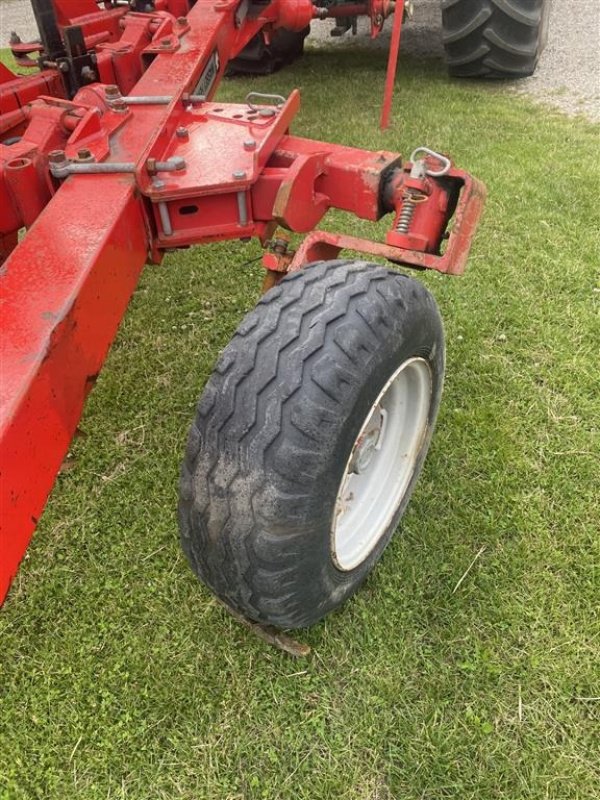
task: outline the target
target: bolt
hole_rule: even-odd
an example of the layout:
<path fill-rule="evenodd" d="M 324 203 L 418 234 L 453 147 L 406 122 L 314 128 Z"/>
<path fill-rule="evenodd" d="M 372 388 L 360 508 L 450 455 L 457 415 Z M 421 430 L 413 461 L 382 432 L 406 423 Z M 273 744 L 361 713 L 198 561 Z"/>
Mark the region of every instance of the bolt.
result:
<path fill-rule="evenodd" d="M 186 127 L 181 126 L 176 129 L 176 134 L 177 138 L 184 140 L 190 139 L 189 138 L 189 133 Z"/>
<path fill-rule="evenodd" d="M 170 38 L 165 38 L 161 40 L 161 46 L 163 47 L 167 47 L 171 45 L 171 41 Z"/>
<path fill-rule="evenodd" d="M 184 26 L 187 24 L 187 20 L 185 16 L 182 16 L 177 18 L 177 22 L 180 26 Z"/>
<path fill-rule="evenodd" d="M 146 166 L 147 172 L 151 175 L 155 173 L 156 171 L 156 159 L 154 158 L 148 158 L 146 162 Z"/>
<path fill-rule="evenodd" d="M 55 177 L 61 179 L 67 177 L 69 173 L 69 163 L 64 151 L 60 150 L 50 151 L 48 155 L 48 161 L 51 174 Z"/>
<path fill-rule="evenodd" d="M 246 151 L 253 151 L 256 147 L 256 141 L 252 139 L 248 139 L 243 142 L 243 146 Z"/>
<path fill-rule="evenodd" d="M 49 153 L 48 158 L 49 162 L 57 165 L 62 164 L 66 164 L 67 160 L 65 152 L 61 150 L 54 150 Z"/>
<path fill-rule="evenodd" d="M 10 34 L 9 44 L 12 45 L 20 44 L 22 41 L 19 35 L 14 31 L 13 30 Z"/>
<path fill-rule="evenodd" d="M 69 66 L 68 62 L 64 61 L 60 61 L 58 65 L 60 72 L 61 70 L 64 74 L 65 73 L 69 72 Z"/>
<path fill-rule="evenodd" d="M 289 240 L 279 237 L 270 243 L 271 249 L 275 252 L 284 255 L 288 250 L 289 244 Z"/>
<path fill-rule="evenodd" d="M 81 75 L 84 80 L 91 83 L 95 81 L 97 76 L 95 72 L 88 66 L 84 66 L 81 71 Z"/>
<path fill-rule="evenodd" d="M 111 110 L 117 113 L 123 114 L 128 112 L 128 106 L 123 99 L 113 101 L 109 104 Z"/>
<path fill-rule="evenodd" d="M 246 173 L 245 171 L 237 170 L 239 171 L 234 171 L 232 174 L 233 179 L 236 180 L 242 180 L 246 178 Z"/>
<path fill-rule="evenodd" d="M 77 155 L 79 161 L 93 161 L 93 155 L 91 151 L 87 148 L 83 148 L 78 151 Z"/>
<path fill-rule="evenodd" d="M 115 111 L 117 113 L 126 113 L 128 109 L 127 105 L 122 98 L 121 91 L 117 85 L 107 85 L 104 90 L 107 103 L 111 110 Z"/>

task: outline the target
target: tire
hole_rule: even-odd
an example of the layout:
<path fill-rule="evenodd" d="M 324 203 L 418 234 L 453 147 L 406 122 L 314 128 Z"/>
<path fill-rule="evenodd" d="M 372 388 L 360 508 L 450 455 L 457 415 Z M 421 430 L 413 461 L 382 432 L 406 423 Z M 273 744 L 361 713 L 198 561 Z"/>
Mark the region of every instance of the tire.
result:
<path fill-rule="evenodd" d="M 273 33 L 270 43 L 266 43 L 262 33 L 257 34 L 237 57 L 229 62 L 226 73 L 230 76 L 241 75 L 265 75 L 270 74 L 292 63 L 297 59 L 301 57 L 304 51 L 304 41 L 310 30 L 310 25 L 301 31 L 290 31 L 286 29 L 278 29 Z"/>
<path fill-rule="evenodd" d="M 181 475 L 179 516 L 182 546 L 196 575 L 229 605 L 252 620 L 288 629 L 311 625 L 344 602 L 354 592 L 379 559 L 407 505 L 427 453 L 441 397 L 444 367 L 444 340 L 442 322 L 433 297 L 420 282 L 379 266 L 359 261 L 318 262 L 288 276 L 267 293 L 243 321 L 222 354 L 200 400 L 190 433 Z M 340 511 L 340 503 L 353 502 L 345 487 L 369 473 L 368 463 L 361 474 L 352 460 L 373 449 L 372 432 L 363 432 L 372 409 L 379 427 L 373 470 L 383 456 L 406 460 L 386 478 L 385 513 L 363 493 L 351 508 Z M 352 525 L 342 526 L 351 510 L 366 519 L 368 546 L 342 553 L 342 544 L 358 541 Z M 406 386 L 407 408 L 421 409 L 413 427 L 401 423 L 414 418 L 397 405 L 402 380 Z M 373 407 L 388 385 L 380 405 Z M 399 430 L 406 441 L 394 438 Z"/>
<path fill-rule="evenodd" d="M 530 76 L 534 73 L 540 56 L 546 44 L 550 4 L 550 0 L 442 0 L 442 17 L 443 39 L 447 65 L 450 74 L 458 77 L 517 78 Z"/>

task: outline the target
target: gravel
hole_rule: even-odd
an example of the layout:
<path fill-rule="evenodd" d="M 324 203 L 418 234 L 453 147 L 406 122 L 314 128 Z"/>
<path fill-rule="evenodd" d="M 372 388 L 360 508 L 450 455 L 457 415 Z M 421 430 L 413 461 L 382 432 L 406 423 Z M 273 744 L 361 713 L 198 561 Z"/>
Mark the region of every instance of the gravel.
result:
<path fill-rule="evenodd" d="M 548 42 L 535 76 L 519 81 L 508 81 L 503 84 L 506 90 L 526 94 L 539 101 L 557 108 L 570 115 L 581 114 L 594 121 L 600 121 L 600 0 L 553 0 Z M 405 56 L 426 59 L 442 59 L 440 0 L 414 0 L 414 18 L 404 27 L 401 51 Z M 28 0 L 0 0 L 0 42 L 6 42 L 12 30 L 16 30 L 24 40 L 37 36 L 33 17 Z M 313 46 L 347 46 L 354 39 L 350 34 L 335 39 L 328 34 L 333 22 L 314 23 L 310 39 Z M 375 41 L 370 40 L 367 20 L 361 20 L 355 41 L 363 46 L 388 47 L 391 26 L 389 22 L 383 34 Z"/>
<path fill-rule="evenodd" d="M 0 0 L 0 45 L 6 48 L 11 31 L 19 32 L 24 42 L 37 37 L 37 29 L 35 23 L 34 16 L 28 0 Z"/>

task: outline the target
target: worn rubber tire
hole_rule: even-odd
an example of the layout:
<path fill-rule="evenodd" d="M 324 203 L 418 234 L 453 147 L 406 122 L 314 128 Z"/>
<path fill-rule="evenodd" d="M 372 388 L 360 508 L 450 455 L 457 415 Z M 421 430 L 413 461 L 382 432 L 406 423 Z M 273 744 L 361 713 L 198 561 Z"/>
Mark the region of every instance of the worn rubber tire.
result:
<path fill-rule="evenodd" d="M 196 574 L 225 602 L 253 620 L 287 629 L 313 624 L 352 595 L 380 557 L 406 507 L 427 452 L 440 401 L 444 367 L 444 340 L 442 323 L 433 297 L 420 282 L 386 268 L 359 261 L 318 262 L 290 275 L 268 292 L 245 318 L 223 352 L 199 402 L 182 469 L 179 514 L 182 546 Z M 336 567 L 331 553 L 331 531 L 337 491 L 350 453 L 369 409 L 397 367 L 410 357 L 422 357 L 430 366 L 432 386 L 427 425 L 417 452 L 414 473 L 382 537 L 357 568 L 343 572 Z"/>
<path fill-rule="evenodd" d="M 458 77 L 519 78 L 533 75 L 546 42 L 550 0 L 441 0 L 443 37 L 447 65 L 450 74 Z"/>

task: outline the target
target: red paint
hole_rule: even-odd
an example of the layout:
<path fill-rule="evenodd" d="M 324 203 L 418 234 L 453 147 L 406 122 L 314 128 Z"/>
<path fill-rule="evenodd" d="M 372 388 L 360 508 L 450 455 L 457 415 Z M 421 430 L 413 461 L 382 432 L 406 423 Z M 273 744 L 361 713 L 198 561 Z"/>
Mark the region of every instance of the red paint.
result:
<path fill-rule="evenodd" d="M 380 127 L 383 131 L 388 128 L 391 114 L 394 87 L 396 76 L 397 66 L 404 12 L 404 0 L 396 0 L 388 60 L 383 101 L 380 120 Z"/>
<path fill-rule="evenodd" d="M 199 0 L 187 14 L 187 0 L 159 0 L 152 14 L 98 10 L 93 0 L 56 0 L 60 25 L 81 24 L 88 43 L 94 42 L 100 80 L 117 85 L 125 96 L 170 97 L 169 103 L 128 104 L 97 83 L 83 88 L 68 101 L 59 73 L 53 69 L 21 79 L 0 68 L 0 132 L 18 141 L 0 145 L 0 257 L 6 258 L 0 273 L 0 300 L 2 311 L 0 421 L 0 601 L 6 593 L 45 504 L 80 417 L 85 399 L 101 368 L 146 260 L 160 260 L 164 249 L 255 236 L 266 246 L 278 224 L 297 232 L 311 232 L 329 208 L 343 209 L 370 221 L 392 213 L 395 218 L 385 244 L 321 231 L 309 233 L 295 255 L 279 241 L 266 256 L 264 265 L 275 273 L 298 268 L 317 258 L 332 258 L 344 247 L 384 257 L 398 263 L 455 274 L 462 273 L 484 198 L 483 186 L 455 167 L 441 180 L 428 177 L 408 235 L 394 230 L 411 178 L 398 153 L 374 152 L 292 136 L 288 131 L 299 108 L 299 93 L 294 91 L 283 105 L 220 104 L 212 100 L 227 63 L 258 33 L 283 25 L 302 29 L 313 7 L 304 0 L 273 0 L 261 7 L 261 15 L 235 23 L 236 2 Z M 50 176 L 49 155 L 62 150 L 74 164 L 130 164 L 129 173 L 73 175 L 61 180 Z M 371 0 L 367 5 L 375 28 L 390 11 L 384 0 Z M 175 163 L 184 159 L 184 169 L 156 172 L 156 162 Z M 455 204 L 454 223 L 444 253 L 439 252 Z M 209 96 L 207 102 L 190 102 L 189 96 L 201 91 Z M 26 237 L 17 245 L 17 230 L 28 227 Z"/>

